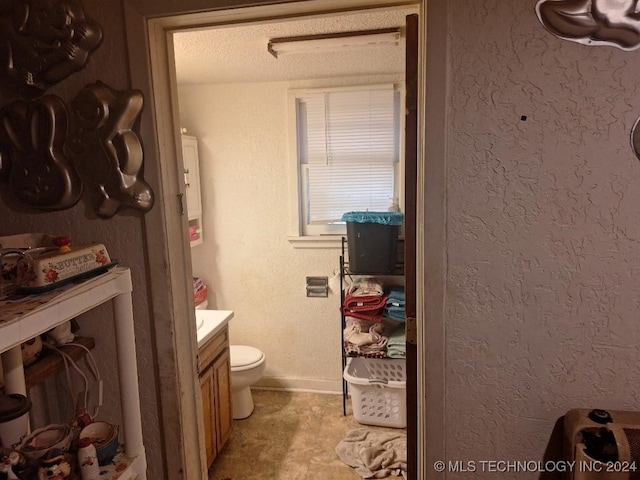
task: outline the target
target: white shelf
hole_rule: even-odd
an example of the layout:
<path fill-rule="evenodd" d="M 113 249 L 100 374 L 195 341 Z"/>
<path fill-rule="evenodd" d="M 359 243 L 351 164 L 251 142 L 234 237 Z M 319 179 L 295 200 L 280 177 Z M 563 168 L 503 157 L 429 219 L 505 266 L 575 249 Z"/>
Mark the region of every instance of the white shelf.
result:
<path fill-rule="evenodd" d="M 113 304 L 113 316 L 115 328 L 121 398 L 121 407 L 123 424 L 121 429 L 124 449 L 118 469 L 118 476 L 108 477 L 114 479 L 146 479 L 146 458 L 143 444 L 132 305 L 131 300 L 132 284 L 129 268 L 115 268 L 109 272 L 73 285 L 69 285 L 37 295 L 31 295 L 22 299 L 0 301 L 0 349 L 5 380 L 5 392 L 26 394 L 20 344 L 110 300 Z"/>

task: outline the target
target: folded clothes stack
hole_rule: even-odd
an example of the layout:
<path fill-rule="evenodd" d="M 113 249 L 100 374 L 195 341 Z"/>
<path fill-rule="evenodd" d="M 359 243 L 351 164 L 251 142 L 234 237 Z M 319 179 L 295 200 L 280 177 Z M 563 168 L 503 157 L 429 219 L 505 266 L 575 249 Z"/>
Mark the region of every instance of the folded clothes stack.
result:
<path fill-rule="evenodd" d="M 345 315 L 366 321 L 379 322 L 382 320 L 382 314 L 386 300 L 382 283 L 378 280 L 374 278 L 356 278 L 351 285 L 347 288 L 345 297 L 342 308 Z"/>
<path fill-rule="evenodd" d="M 396 320 L 404 322 L 406 318 L 405 303 L 405 292 L 404 287 L 398 286 L 391 286 L 387 294 L 383 314 L 384 316 Z"/>
<path fill-rule="evenodd" d="M 382 282 L 378 279 L 374 278 L 359 278 L 354 279 L 352 284 L 347 288 L 347 295 L 356 296 L 384 296 L 384 290 Z"/>
<path fill-rule="evenodd" d="M 342 308 L 345 318 L 345 327 L 343 333 L 345 355 L 352 356 L 404 358 L 406 354 L 404 325 L 405 319 L 405 289 L 400 286 L 391 286 L 385 289 L 380 279 L 367 277 L 365 278 L 355 278 L 345 291 L 345 296 Z"/>
<path fill-rule="evenodd" d="M 390 335 L 387 344 L 387 357 L 392 358 L 406 358 L 406 347 L 405 328 L 405 324 L 401 323 L 397 329 Z"/>

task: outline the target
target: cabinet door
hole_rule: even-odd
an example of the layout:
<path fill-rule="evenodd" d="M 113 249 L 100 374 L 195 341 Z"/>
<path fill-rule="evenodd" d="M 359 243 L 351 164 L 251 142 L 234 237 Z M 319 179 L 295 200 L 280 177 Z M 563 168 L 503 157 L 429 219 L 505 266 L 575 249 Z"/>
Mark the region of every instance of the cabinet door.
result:
<path fill-rule="evenodd" d="M 202 399 L 205 436 L 205 446 L 207 469 L 211 466 L 217 455 L 218 447 L 217 443 L 216 426 L 215 404 L 214 368 L 208 368 L 200 375 L 200 384 Z"/>
<path fill-rule="evenodd" d="M 184 135 L 182 137 L 182 145 L 186 191 L 187 210 L 189 219 L 199 216 L 202 212 L 199 172 L 199 161 L 197 143 L 197 138 Z"/>
<path fill-rule="evenodd" d="M 232 408 L 230 381 L 230 353 L 228 348 L 217 358 L 212 367 L 214 374 L 214 383 L 216 410 L 216 425 L 218 452 L 223 447 L 230 437 L 233 425 Z"/>

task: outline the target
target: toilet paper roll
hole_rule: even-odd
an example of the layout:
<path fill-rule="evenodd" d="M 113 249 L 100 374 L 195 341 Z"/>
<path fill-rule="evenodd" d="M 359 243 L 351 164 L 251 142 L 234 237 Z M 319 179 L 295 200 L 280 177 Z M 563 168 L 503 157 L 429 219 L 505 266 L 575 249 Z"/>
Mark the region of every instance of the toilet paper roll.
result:
<path fill-rule="evenodd" d="M 330 278 L 328 283 L 330 291 L 335 294 L 340 294 L 340 277 L 339 272 L 334 271 L 332 277 Z"/>

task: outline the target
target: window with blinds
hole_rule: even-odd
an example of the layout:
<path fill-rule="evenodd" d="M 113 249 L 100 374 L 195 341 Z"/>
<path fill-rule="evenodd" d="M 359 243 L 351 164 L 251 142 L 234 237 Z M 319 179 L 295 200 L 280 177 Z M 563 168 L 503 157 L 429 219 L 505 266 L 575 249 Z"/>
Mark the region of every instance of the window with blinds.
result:
<path fill-rule="evenodd" d="M 387 211 L 398 197 L 396 177 L 399 160 L 399 115 L 400 95 L 392 85 L 352 88 L 343 90 L 307 91 L 296 99 L 296 109 L 302 234 L 307 235 L 344 234 L 345 228 L 341 220 L 343 213 L 350 211 Z"/>

